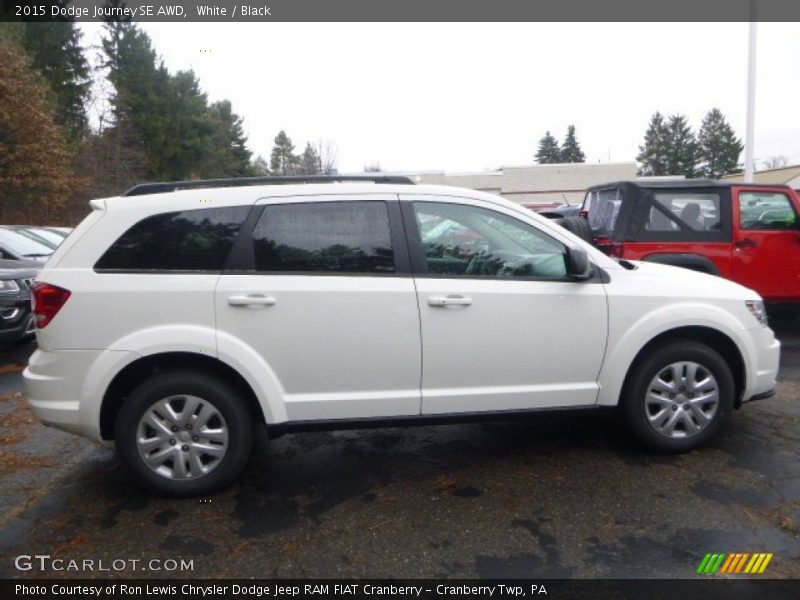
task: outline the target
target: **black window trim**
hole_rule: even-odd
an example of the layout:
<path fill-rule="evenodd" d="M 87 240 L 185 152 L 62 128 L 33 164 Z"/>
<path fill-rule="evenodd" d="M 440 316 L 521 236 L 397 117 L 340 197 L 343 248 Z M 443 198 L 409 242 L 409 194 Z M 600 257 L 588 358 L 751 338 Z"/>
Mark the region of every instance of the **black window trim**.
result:
<path fill-rule="evenodd" d="M 322 200 L 314 196 L 298 198 L 292 196 L 292 202 L 280 202 L 260 204 L 255 205 L 245 221 L 222 272 L 224 275 L 305 276 L 340 277 L 410 277 L 412 273 L 400 208 L 400 201 L 394 193 L 391 199 L 352 195 L 342 195 L 342 199 L 332 199 Z M 395 269 L 392 273 L 366 272 L 319 271 L 264 271 L 256 270 L 252 239 L 252 235 L 264 210 L 269 206 L 284 206 L 290 204 L 317 204 L 350 203 L 354 202 L 380 202 L 386 204 L 389 224 L 390 239 L 394 257 Z"/>
<path fill-rule="evenodd" d="M 523 277 L 503 278 L 490 275 L 453 275 L 434 273 L 429 272 L 423 244 L 413 207 L 414 203 L 451 204 L 461 206 L 473 207 L 474 205 L 461 202 L 445 197 L 434 199 L 416 199 L 412 196 L 402 200 L 401 205 L 403 220 L 406 230 L 406 237 L 414 278 L 435 279 L 470 280 L 506 282 L 578 283 L 607 283 L 608 281 L 604 271 L 592 263 L 594 274 L 590 279 L 582 280 L 576 280 L 567 276 L 562 278 Z M 498 213 L 510 218 L 516 218 L 488 207 L 478 206 L 480 208 Z M 568 248 L 566 243 L 556 240 L 561 244 Z M 550 235 L 545 232 L 540 232 L 546 235 Z"/>

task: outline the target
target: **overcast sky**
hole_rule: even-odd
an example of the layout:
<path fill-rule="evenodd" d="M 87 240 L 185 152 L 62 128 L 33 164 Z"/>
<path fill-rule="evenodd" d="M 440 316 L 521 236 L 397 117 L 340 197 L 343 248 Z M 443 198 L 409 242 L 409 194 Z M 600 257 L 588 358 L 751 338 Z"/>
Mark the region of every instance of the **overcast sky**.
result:
<path fill-rule="evenodd" d="M 329 140 L 337 146 L 339 172 L 359 171 L 376 161 L 388 171 L 425 170 L 469 171 L 530 163 L 540 137 L 548 129 L 561 141 L 569 124 L 574 124 L 588 162 L 629 161 L 636 157 L 651 113 L 685 113 L 696 130 L 707 109 L 720 107 L 739 135 L 744 138 L 746 101 L 747 24 L 406 24 L 142 23 L 171 72 L 192 67 L 211 100 L 227 98 L 242 117 L 252 152 L 268 157 L 276 133 L 284 128 L 300 152 L 307 141 Z M 800 24 L 760 24 L 758 28 L 758 59 L 755 156 L 760 159 L 782 154 L 792 163 L 800 163 Z M 85 24 L 87 43 L 97 39 L 100 25 Z"/>

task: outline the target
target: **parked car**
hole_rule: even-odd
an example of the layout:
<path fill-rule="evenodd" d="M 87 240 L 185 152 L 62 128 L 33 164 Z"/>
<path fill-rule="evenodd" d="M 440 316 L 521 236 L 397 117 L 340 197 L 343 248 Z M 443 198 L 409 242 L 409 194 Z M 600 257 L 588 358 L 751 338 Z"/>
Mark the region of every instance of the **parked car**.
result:
<path fill-rule="evenodd" d="M 23 339 L 33 337 L 35 330 L 31 308 L 30 286 L 37 272 L 33 269 L 0 269 L 0 348 L 4 348 L 12 345 Z"/>
<path fill-rule="evenodd" d="M 24 374 L 29 402 L 42 422 L 101 441 L 113 439 L 121 459 L 140 482 L 161 493 L 180 496 L 209 493 L 230 484 L 243 468 L 251 447 L 254 425 L 265 424 L 272 436 L 294 431 L 422 424 L 493 418 L 517 419 L 542 410 L 619 410 L 638 440 L 657 451 L 679 452 L 698 447 L 718 432 L 736 407 L 773 393 L 780 351 L 757 293 L 725 279 L 657 264 L 617 262 L 550 221 L 497 196 L 467 189 L 413 184 L 406 178 L 379 176 L 371 178 L 275 178 L 143 185 L 120 197 L 91 201 L 92 212 L 45 265 L 33 287 L 38 346 Z"/>
<path fill-rule="evenodd" d="M 53 249 L 62 243 L 68 234 L 59 229 L 41 226 L 16 225 L 4 226 L 4 228 L 12 230 Z"/>
<path fill-rule="evenodd" d="M 53 252 L 54 248 L 43 241 L 35 239 L 9 227 L 0 227 L 0 260 L 3 266 L 7 266 L 13 268 L 41 266 L 50 256 Z"/>
<path fill-rule="evenodd" d="M 652 181 L 638 180 L 612 183 L 589 188 L 581 211 L 588 221 L 595 245 L 611 256 L 673 265 L 725 277 L 755 290 L 769 302 L 800 304 L 800 197 L 789 187 L 781 185 L 734 184 L 711 180 Z"/>

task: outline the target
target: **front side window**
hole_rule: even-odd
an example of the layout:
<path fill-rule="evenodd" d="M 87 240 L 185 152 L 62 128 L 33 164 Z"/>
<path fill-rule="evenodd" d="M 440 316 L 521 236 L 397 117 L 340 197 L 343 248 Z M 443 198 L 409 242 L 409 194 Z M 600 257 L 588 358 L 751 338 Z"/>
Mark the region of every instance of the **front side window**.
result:
<path fill-rule="evenodd" d="M 649 218 L 645 226 L 646 231 L 719 231 L 721 222 L 720 205 L 720 198 L 718 194 L 691 194 L 667 192 L 669 193 L 656 193 L 654 197 L 655 203 L 650 209 Z"/>
<path fill-rule="evenodd" d="M 787 195 L 782 193 L 752 192 L 741 192 L 739 196 L 740 216 L 740 228 L 748 230 L 769 230 L 794 228 L 797 220 L 794 209 Z"/>
<path fill-rule="evenodd" d="M 424 251 L 428 274 L 457 277 L 486 277 L 507 279 L 520 278 L 566 279 L 565 250 L 564 245 L 529 225 L 501 213 L 473 206 L 442 203 L 416 202 L 413 207 Z"/>
<path fill-rule="evenodd" d="M 252 234 L 255 269 L 260 272 L 342 273 L 358 274 L 363 273 L 387 274 L 396 272 L 387 205 L 382 201 L 347 201 L 343 202 L 319 202 L 273 205 L 266 206 Z"/>
<path fill-rule="evenodd" d="M 201 209 L 159 214 L 143 219 L 128 230 L 108 249 L 95 265 L 97 271 L 115 271 L 194 272 L 221 271 L 245 218 L 250 210 L 249 206 Z"/>

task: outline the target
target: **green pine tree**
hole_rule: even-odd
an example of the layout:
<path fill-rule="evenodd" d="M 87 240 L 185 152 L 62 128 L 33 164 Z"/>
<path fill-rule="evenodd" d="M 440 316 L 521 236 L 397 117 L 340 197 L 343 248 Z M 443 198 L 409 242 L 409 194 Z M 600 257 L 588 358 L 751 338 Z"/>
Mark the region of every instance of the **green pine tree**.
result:
<path fill-rule="evenodd" d="M 80 43 L 82 35 L 76 24 L 70 21 L 26 23 L 22 40 L 22 44 L 33 65 L 49 86 L 56 123 L 63 127 L 68 138 L 74 142 L 82 140 L 88 133 L 88 120 L 85 108 L 89 97 L 91 80 L 89 65 Z"/>
<path fill-rule="evenodd" d="M 638 172 L 639 176 L 662 176 L 667 174 L 666 157 L 666 146 L 667 128 L 663 117 L 660 112 L 656 112 L 652 116 L 645 134 L 644 145 L 639 147 L 639 154 L 636 159 L 641 165 Z"/>
<path fill-rule="evenodd" d="M 696 171 L 697 155 L 697 143 L 685 115 L 675 114 L 669 117 L 665 131 L 665 162 L 667 175 L 682 175 L 688 178 L 694 177 Z"/>
<path fill-rule="evenodd" d="M 274 140 L 274 145 L 270 159 L 270 169 L 273 175 L 280 176 L 293 175 L 296 170 L 298 160 L 294 153 L 294 146 L 284 130 L 281 130 Z"/>
<path fill-rule="evenodd" d="M 559 146 L 557 141 L 548 130 L 543 138 L 540 139 L 538 149 L 534 157 L 535 161 L 541 164 L 549 164 L 561 162 L 561 156 Z"/>
<path fill-rule="evenodd" d="M 565 163 L 585 163 L 585 156 L 576 137 L 574 125 L 569 125 L 566 137 L 561 147 L 560 156 L 560 162 Z"/>
<path fill-rule="evenodd" d="M 315 147 L 309 142 L 307 144 L 303 153 L 299 158 L 299 162 L 297 170 L 297 174 L 304 175 L 320 175 L 322 172 L 322 167 L 319 153 Z"/>
<path fill-rule="evenodd" d="M 739 163 L 739 157 L 743 149 L 743 145 L 720 110 L 716 108 L 712 108 L 703 119 L 697 138 L 697 145 L 698 173 L 703 176 L 716 179 L 722 176 L 737 171 Z"/>

